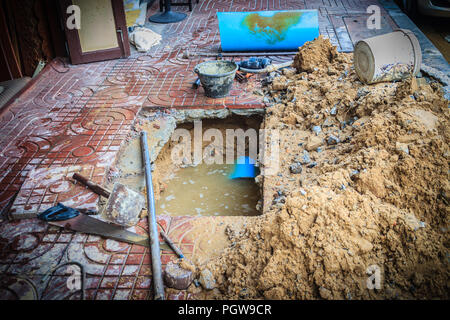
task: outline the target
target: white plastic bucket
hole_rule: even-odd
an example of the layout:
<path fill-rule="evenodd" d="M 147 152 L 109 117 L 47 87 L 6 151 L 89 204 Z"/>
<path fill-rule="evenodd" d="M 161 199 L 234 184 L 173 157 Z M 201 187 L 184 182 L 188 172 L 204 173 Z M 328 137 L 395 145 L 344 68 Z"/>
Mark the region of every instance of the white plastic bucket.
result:
<path fill-rule="evenodd" d="M 403 29 L 399 29 L 394 32 L 362 40 L 358 41 L 355 46 L 354 53 L 354 64 L 355 70 L 360 80 L 368 84 L 377 82 L 398 80 L 406 78 L 411 75 L 415 76 L 420 70 L 422 57 L 421 50 L 418 40 L 410 30 Z"/>

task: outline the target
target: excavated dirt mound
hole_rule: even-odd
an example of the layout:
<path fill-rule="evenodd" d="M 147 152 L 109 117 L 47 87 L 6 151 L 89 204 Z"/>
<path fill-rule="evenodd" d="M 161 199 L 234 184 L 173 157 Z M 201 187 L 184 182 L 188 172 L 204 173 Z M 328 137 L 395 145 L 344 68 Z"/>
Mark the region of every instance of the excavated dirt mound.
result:
<path fill-rule="evenodd" d="M 295 69 L 284 70 L 282 75 L 274 79 L 267 89 L 274 103 L 268 110 L 263 126 L 267 129 L 278 129 L 281 134 L 280 148 L 281 166 L 279 175 L 262 177 L 265 191 L 272 192 L 273 198 L 265 199 L 264 213 L 241 230 L 226 229 L 233 246 L 226 249 L 222 255 L 201 267 L 213 271 L 219 289 L 211 292 L 211 297 L 237 299 L 265 298 L 272 299 L 332 299 L 449 298 L 449 269 L 448 204 L 450 192 L 449 183 L 449 120 L 448 101 L 443 99 L 440 85 L 424 78 L 372 85 L 365 85 L 359 81 L 353 68 L 351 54 L 337 53 L 328 40 L 320 39 L 305 45 L 295 59 Z M 367 270 L 380 270 L 380 289 L 368 290 L 367 279 L 371 273 Z"/>

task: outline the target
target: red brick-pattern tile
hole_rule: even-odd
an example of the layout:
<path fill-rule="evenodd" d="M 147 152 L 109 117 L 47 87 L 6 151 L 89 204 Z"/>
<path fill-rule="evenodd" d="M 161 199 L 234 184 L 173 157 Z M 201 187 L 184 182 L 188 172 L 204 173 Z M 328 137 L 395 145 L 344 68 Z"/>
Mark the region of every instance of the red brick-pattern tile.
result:
<path fill-rule="evenodd" d="M 98 196 L 79 184 L 75 184 L 70 177 L 76 172 L 80 173 L 88 177 L 94 181 L 102 183 L 102 175 L 92 166 L 74 166 L 40 168 L 31 170 L 20 191 L 15 200 L 10 212 L 14 218 L 31 217 L 55 205 L 60 202 L 68 206 L 96 210 L 97 206 Z"/>

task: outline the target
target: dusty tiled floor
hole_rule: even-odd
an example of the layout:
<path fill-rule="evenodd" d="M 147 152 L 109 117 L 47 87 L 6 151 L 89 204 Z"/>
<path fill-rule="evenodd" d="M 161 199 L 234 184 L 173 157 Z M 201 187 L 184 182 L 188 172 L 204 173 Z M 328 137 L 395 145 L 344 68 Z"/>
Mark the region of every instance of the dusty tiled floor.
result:
<path fill-rule="evenodd" d="M 4 207 L 17 191 L 24 185 L 12 208 L 13 212 L 25 214 L 35 213 L 60 201 L 68 201 L 76 207 L 95 205 L 98 199 L 86 190 L 61 178 L 55 180 L 43 179 L 46 173 L 81 171 L 99 182 L 103 180 L 118 151 L 120 144 L 127 135 L 140 108 L 263 108 L 261 97 L 253 95 L 253 91 L 259 84 L 255 82 L 247 87 L 236 82 L 228 98 L 210 99 L 205 97 L 201 88 L 196 91 L 190 87 L 196 77 L 192 71 L 194 65 L 205 58 L 182 59 L 185 48 L 194 53 L 214 50 L 220 43 L 215 11 L 228 11 L 292 9 L 319 9 L 320 31 L 342 50 L 352 51 L 352 42 L 373 34 L 364 27 L 367 6 L 378 1 L 330 0 L 315 1 L 273 0 L 234 0 L 201 0 L 183 22 L 159 27 L 163 37 L 163 43 L 146 54 L 135 54 L 129 58 L 74 66 L 59 58 L 50 63 L 31 87 L 6 110 L 1 111 L 0 127 L 0 207 Z M 26 219 L 21 221 L 0 223 L 0 271 L 3 287 L 10 286 L 21 297 L 30 292 L 30 287 L 18 280 L 17 276 L 26 276 L 34 282 L 43 299 L 79 299 L 79 293 L 73 294 L 68 290 L 62 271 L 57 272 L 48 285 L 40 279 L 59 263 L 68 259 L 82 262 L 87 268 L 87 299 L 151 299 L 151 269 L 148 249 L 61 230 L 34 219 Z M 187 235 L 192 217 L 172 217 L 159 216 L 159 224 L 188 256 L 195 250 L 191 236 Z M 383 32 L 391 30 L 396 24 L 383 10 Z M 175 257 L 171 252 L 162 251 L 163 265 Z M 186 299 L 195 297 L 184 292 L 167 298 Z M 142 220 L 135 232 L 146 233 L 147 222 Z M 0 290 L 0 298 L 14 298 L 11 291 Z M 275 62 L 293 58 L 272 56 Z M 156 2 L 148 13 L 153 14 L 158 10 Z M 186 11 L 183 6 L 174 9 Z"/>

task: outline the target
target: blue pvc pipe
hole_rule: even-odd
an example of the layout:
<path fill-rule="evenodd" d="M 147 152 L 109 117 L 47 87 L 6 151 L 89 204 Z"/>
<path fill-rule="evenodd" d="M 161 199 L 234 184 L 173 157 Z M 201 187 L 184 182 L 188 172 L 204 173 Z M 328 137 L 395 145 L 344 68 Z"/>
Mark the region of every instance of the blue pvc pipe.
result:
<path fill-rule="evenodd" d="M 221 42 L 222 51 L 267 51 L 296 50 L 306 42 L 313 40 L 319 36 L 318 10 L 290 10 L 288 11 L 266 11 L 244 12 L 217 12 Z"/>
<path fill-rule="evenodd" d="M 255 161 L 251 158 L 246 156 L 242 156 L 237 159 L 233 172 L 230 174 L 229 179 L 246 178 L 253 178 L 257 175 L 256 172 Z"/>

